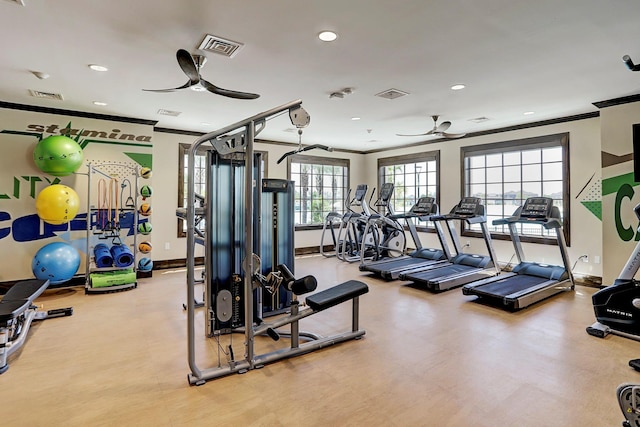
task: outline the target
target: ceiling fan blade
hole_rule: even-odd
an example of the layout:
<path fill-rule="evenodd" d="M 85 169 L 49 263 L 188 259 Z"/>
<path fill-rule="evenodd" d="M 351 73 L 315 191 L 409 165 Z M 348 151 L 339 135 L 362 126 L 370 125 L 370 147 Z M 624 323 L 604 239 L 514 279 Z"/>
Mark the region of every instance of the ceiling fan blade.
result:
<path fill-rule="evenodd" d="M 425 136 L 431 135 L 434 134 L 434 130 L 429 130 L 429 131 L 419 134 L 396 134 L 396 136 L 410 137 Z"/>
<path fill-rule="evenodd" d="M 179 49 L 176 54 L 177 59 L 180 67 L 190 80 L 192 84 L 197 84 L 200 80 L 200 76 L 197 67 L 193 58 L 191 54 L 187 51 L 183 49 Z"/>
<path fill-rule="evenodd" d="M 167 89 L 152 90 L 146 89 L 141 89 L 144 91 L 155 92 L 162 93 L 173 92 L 173 91 L 182 89 L 187 88 L 194 85 L 198 83 L 199 82 L 194 83 L 191 81 L 189 81 L 183 85 L 179 87 Z"/>
<path fill-rule="evenodd" d="M 249 93 L 231 90 L 225 89 L 218 87 L 203 79 L 200 82 L 207 90 L 215 94 L 229 97 L 239 99 L 255 99 L 259 97 L 259 94 Z"/>
<path fill-rule="evenodd" d="M 434 133 L 439 133 L 444 132 L 451 126 L 451 122 L 450 121 L 446 121 L 444 122 L 443 122 L 434 129 Z"/>
<path fill-rule="evenodd" d="M 442 135 L 445 138 L 452 139 L 456 138 L 460 138 L 466 135 L 466 133 L 459 133 L 453 134 L 455 133 L 450 133 L 442 132 L 441 136 Z"/>

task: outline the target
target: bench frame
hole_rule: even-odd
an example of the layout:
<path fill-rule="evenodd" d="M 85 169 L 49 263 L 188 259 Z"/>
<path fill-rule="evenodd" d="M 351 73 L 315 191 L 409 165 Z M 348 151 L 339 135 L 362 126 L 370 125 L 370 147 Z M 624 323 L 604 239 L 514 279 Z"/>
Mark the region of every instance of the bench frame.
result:
<path fill-rule="evenodd" d="M 296 298 L 292 302 L 290 314 L 278 318 L 270 322 L 265 322 L 250 329 L 253 337 L 267 335 L 272 336 L 273 331 L 283 326 L 290 325 L 290 346 L 262 354 L 254 354 L 255 344 L 253 340 L 244 343 L 250 349 L 242 360 L 230 361 L 228 365 L 213 367 L 196 372 L 192 371 L 188 376 L 189 384 L 194 385 L 202 385 L 208 380 L 214 379 L 236 373 L 245 373 L 250 370 L 262 368 L 266 364 L 301 355 L 323 348 L 346 341 L 360 338 L 367 332 L 359 328 L 359 296 L 368 292 L 368 288 L 363 282 L 349 281 L 312 295 L 307 298 L 322 297 L 323 293 L 340 290 L 350 284 L 357 283 L 361 285 L 360 289 L 353 291 L 345 297 L 338 300 L 334 303 L 329 302 L 316 309 L 307 306 L 301 307 L 300 303 Z M 300 331 L 299 326 L 299 320 L 350 300 L 352 301 L 351 330 L 329 336 L 323 336 Z M 247 357 L 249 353 L 253 354 L 251 358 Z M 301 336 L 306 342 L 301 343 Z"/>
<path fill-rule="evenodd" d="M 49 280 L 43 280 L 33 279 L 19 282 L 12 286 L 0 302 L 0 375 L 9 369 L 7 358 L 24 345 L 31 323 L 35 320 L 43 320 L 51 317 L 70 316 L 74 309 L 68 308 L 45 311 L 40 313 L 34 303 L 35 299 L 43 293 L 49 285 Z"/>

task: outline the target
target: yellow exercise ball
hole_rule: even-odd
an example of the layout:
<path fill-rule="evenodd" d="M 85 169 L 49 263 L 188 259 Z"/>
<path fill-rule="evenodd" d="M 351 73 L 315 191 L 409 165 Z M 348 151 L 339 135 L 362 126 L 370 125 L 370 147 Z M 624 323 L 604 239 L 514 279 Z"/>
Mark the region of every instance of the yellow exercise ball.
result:
<path fill-rule="evenodd" d="M 77 214 L 79 209 L 80 203 L 78 195 L 72 188 L 61 184 L 54 184 L 43 189 L 36 197 L 36 211 L 39 217 L 44 221 L 50 224 L 57 225 L 64 224 L 72 220 Z"/>

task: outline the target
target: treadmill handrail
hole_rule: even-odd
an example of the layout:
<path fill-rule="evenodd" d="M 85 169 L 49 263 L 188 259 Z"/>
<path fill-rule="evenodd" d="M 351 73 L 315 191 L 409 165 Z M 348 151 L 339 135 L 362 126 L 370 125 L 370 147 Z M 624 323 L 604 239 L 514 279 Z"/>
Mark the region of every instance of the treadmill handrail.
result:
<path fill-rule="evenodd" d="M 492 223 L 494 225 L 507 225 L 511 223 L 536 224 L 544 226 L 547 229 L 552 229 L 561 228 L 562 226 L 561 222 L 556 218 L 536 218 L 509 217 L 493 220 Z"/>

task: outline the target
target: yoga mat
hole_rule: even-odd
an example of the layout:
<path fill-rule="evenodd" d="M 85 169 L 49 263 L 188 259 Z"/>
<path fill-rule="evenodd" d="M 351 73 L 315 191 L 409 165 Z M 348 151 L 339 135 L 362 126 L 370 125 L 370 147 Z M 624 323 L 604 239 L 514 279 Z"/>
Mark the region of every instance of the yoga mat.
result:
<path fill-rule="evenodd" d="M 94 256 L 96 267 L 100 268 L 111 267 L 113 264 L 113 258 L 109 249 L 107 245 L 103 243 L 99 243 L 94 248 Z"/>
<path fill-rule="evenodd" d="M 113 262 L 116 267 L 127 267 L 132 265 L 134 261 L 134 257 L 133 254 L 127 245 L 121 244 L 119 245 L 113 245 L 110 250 L 111 254 L 113 258 Z"/>

